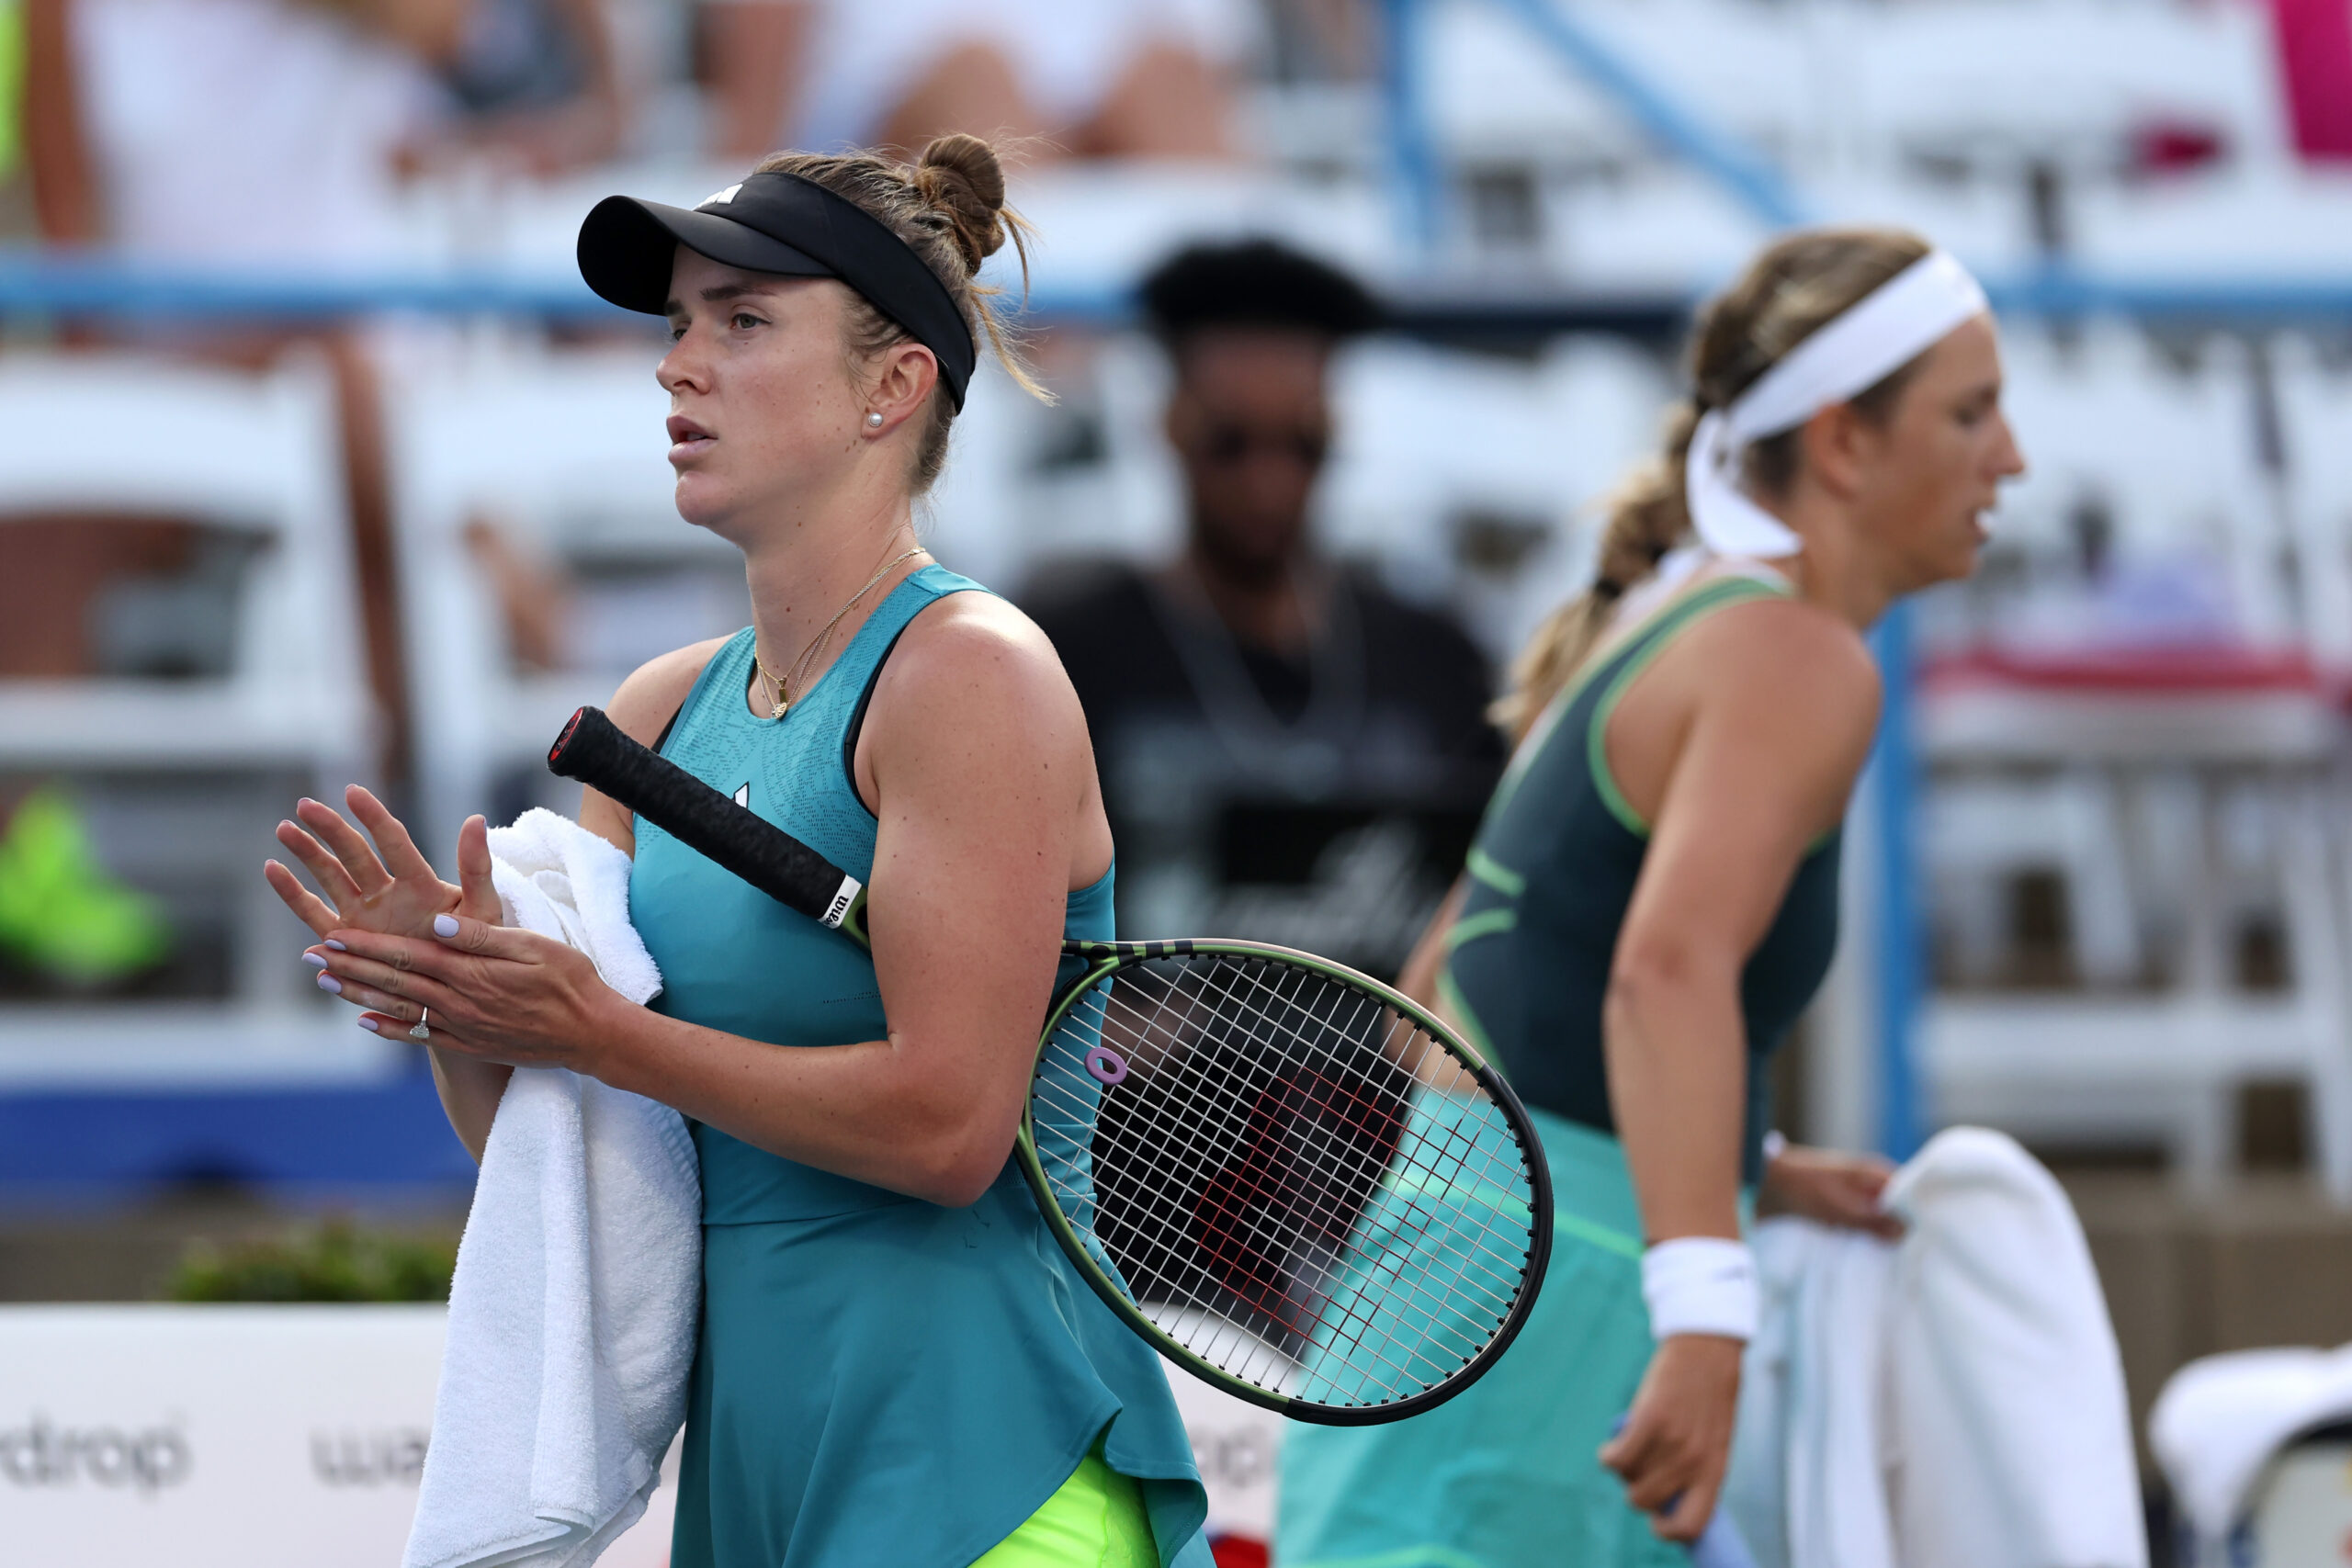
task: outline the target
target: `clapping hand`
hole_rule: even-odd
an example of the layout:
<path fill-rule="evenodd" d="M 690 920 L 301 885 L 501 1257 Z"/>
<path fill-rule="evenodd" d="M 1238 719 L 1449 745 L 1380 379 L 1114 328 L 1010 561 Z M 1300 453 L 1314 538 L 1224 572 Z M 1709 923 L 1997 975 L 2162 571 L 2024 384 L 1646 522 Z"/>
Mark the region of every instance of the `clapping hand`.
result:
<path fill-rule="evenodd" d="M 501 907 L 492 885 L 485 818 L 470 817 L 460 830 L 458 854 L 459 884 L 442 881 L 418 850 L 404 825 L 371 793 L 355 784 L 345 791 L 345 804 L 375 841 L 322 802 L 305 798 L 296 807 L 299 821 L 282 821 L 276 831 L 279 842 L 311 873 L 325 897 L 311 893 L 288 867 L 274 859 L 264 865 L 265 878 L 295 915 L 322 941 L 339 930 L 357 930 L 401 937 L 431 937 L 435 916 L 454 915 L 496 925 Z"/>

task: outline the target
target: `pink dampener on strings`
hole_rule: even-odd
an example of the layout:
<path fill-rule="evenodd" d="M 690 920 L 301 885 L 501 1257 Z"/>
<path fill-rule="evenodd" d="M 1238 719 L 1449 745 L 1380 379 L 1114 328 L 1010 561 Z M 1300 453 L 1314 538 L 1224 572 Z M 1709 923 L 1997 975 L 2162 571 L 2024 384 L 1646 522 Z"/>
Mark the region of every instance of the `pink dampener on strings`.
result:
<path fill-rule="evenodd" d="M 1124 1081 L 1129 1074 L 1128 1065 L 1119 1055 L 1107 1047 L 1099 1044 L 1087 1051 L 1083 1064 L 1090 1074 L 1106 1086 L 1114 1086 Z"/>

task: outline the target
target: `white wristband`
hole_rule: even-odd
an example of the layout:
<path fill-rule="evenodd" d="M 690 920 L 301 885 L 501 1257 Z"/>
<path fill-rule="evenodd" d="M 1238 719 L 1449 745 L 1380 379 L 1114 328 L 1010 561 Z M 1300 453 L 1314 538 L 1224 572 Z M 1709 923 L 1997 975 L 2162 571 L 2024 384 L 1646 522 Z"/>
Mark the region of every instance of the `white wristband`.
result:
<path fill-rule="evenodd" d="M 1661 1342 L 1676 1335 L 1700 1334 L 1747 1340 L 1756 1335 L 1760 1313 L 1755 1259 L 1746 1244 L 1723 1238 L 1697 1236 L 1672 1239 L 1648 1247 L 1642 1259 L 1643 1292 L 1648 1310 L 1653 1338 Z"/>

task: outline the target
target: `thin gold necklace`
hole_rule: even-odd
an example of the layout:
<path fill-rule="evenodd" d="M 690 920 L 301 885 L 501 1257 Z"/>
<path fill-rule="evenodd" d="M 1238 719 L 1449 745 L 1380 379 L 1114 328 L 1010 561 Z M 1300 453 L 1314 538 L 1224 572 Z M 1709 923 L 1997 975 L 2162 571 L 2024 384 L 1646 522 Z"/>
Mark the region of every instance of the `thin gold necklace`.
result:
<path fill-rule="evenodd" d="M 885 563 L 838 611 L 808 644 L 781 681 L 771 672 L 759 657 L 755 641 L 753 651 L 755 673 L 767 691 L 771 705 L 770 719 L 784 718 L 795 700 L 793 687 L 841 621 L 880 581 L 898 566 L 926 550 L 919 545 Z"/>

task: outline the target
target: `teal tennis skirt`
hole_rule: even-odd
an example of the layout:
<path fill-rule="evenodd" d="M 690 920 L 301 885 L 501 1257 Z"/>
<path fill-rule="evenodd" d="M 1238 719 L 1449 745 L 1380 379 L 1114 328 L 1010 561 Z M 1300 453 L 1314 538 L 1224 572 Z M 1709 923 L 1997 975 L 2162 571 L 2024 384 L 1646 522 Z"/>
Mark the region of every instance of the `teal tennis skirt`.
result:
<path fill-rule="evenodd" d="M 1287 1568 L 1689 1568 L 1688 1550 L 1659 1540 L 1596 1454 L 1631 1404 L 1654 1348 L 1641 1291 L 1642 1229 L 1623 1148 L 1611 1135 L 1533 1111 L 1555 1184 L 1555 1240 L 1547 1275 L 1527 1325 L 1502 1359 L 1471 1388 L 1433 1411 L 1386 1426 L 1350 1428 L 1292 1427 L 1283 1447 L 1276 1559 Z"/>

